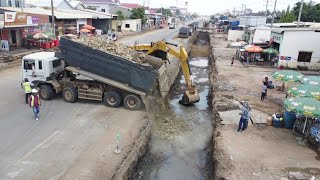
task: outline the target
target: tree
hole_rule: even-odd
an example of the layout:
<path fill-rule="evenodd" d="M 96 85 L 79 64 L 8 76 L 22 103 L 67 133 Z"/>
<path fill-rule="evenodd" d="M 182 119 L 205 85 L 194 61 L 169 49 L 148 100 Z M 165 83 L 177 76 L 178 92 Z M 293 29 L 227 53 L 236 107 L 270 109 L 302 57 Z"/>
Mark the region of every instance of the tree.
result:
<path fill-rule="evenodd" d="M 306 22 L 320 22 L 320 4 L 316 4 L 312 1 L 308 2 L 310 3 L 304 3 L 301 15 L 301 21 Z M 292 11 L 295 16 L 298 17 L 300 9 L 301 3 L 302 2 L 297 2 L 293 8 L 293 10 Z"/>
<path fill-rule="evenodd" d="M 145 12 L 144 8 L 140 7 L 141 8 L 136 8 L 132 9 L 131 13 L 132 11 L 132 13 L 130 17 L 132 19 L 141 19 L 142 21 L 143 26 L 145 24 L 147 20 L 145 16 Z"/>
<path fill-rule="evenodd" d="M 287 23 L 292 22 L 296 20 L 296 16 L 294 14 L 290 9 L 290 6 L 288 6 L 286 11 L 282 11 L 280 17 L 279 21 L 277 22 L 283 23 Z"/>
<path fill-rule="evenodd" d="M 171 10 L 169 9 L 168 9 L 161 8 L 157 10 L 157 13 L 162 13 L 164 15 L 168 16 L 172 16 Z"/>
<path fill-rule="evenodd" d="M 182 13 L 178 8 L 175 13 L 175 17 L 176 15 L 178 17 L 182 15 Z"/>
<path fill-rule="evenodd" d="M 116 12 L 117 16 L 117 19 L 120 20 L 125 20 L 126 19 L 122 11 L 120 11 L 120 10 Z"/>

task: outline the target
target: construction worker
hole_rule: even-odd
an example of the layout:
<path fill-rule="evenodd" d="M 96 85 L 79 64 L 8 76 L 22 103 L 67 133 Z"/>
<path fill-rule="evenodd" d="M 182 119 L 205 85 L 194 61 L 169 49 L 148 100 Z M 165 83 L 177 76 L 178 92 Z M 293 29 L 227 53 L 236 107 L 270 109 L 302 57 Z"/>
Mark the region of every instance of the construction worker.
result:
<path fill-rule="evenodd" d="M 39 116 L 40 108 L 41 104 L 39 94 L 38 96 L 38 91 L 36 89 L 32 89 L 32 93 L 29 99 L 30 104 L 29 104 L 32 109 L 35 116 L 35 120 L 39 120 Z"/>
<path fill-rule="evenodd" d="M 31 87 L 33 84 L 29 82 L 28 78 L 25 78 L 23 83 L 21 83 L 22 88 L 25 90 L 25 100 L 26 104 L 28 104 L 28 100 L 30 95 L 31 95 L 32 88 Z"/>
<path fill-rule="evenodd" d="M 247 128 L 249 117 L 250 119 L 250 109 L 249 105 L 247 101 L 246 100 L 243 104 L 242 111 L 238 114 L 241 115 L 240 121 L 239 122 L 239 126 L 237 130 L 238 133 L 242 132 Z"/>

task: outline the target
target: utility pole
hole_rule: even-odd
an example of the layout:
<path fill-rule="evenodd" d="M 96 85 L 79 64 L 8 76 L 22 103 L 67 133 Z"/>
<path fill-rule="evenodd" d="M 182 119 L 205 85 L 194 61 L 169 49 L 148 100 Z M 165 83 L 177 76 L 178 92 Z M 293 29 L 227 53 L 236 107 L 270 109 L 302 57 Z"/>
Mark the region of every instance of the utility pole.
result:
<path fill-rule="evenodd" d="M 24 12 L 23 8 L 24 2 L 24 0 L 19 1 L 21 2 L 20 7 L 21 5 L 21 12 L 23 13 Z"/>
<path fill-rule="evenodd" d="M 273 28 L 273 25 L 275 13 L 276 10 L 277 0 L 275 0 L 274 9 L 272 15 L 271 28 Z"/>
<path fill-rule="evenodd" d="M 268 7 L 269 3 L 268 5 L 269 1 L 270 0 L 267 0 L 266 5 L 266 10 L 265 15 L 267 18 Z"/>
<path fill-rule="evenodd" d="M 53 0 L 51 0 L 51 15 L 52 19 L 51 17 L 52 22 L 51 23 L 53 35 L 55 37 L 56 36 L 55 25 L 55 20 L 54 11 Z"/>
<path fill-rule="evenodd" d="M 298 17 L 297 27 L 299 27 L 301 16 L 304 2 L 304 0 L 301 0 L 301 3 Z"/>

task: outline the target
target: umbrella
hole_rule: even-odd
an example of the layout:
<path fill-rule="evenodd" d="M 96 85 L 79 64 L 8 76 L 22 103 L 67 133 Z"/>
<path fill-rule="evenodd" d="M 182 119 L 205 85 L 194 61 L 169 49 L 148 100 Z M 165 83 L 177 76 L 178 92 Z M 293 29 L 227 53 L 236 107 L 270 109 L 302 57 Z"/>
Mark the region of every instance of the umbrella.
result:
<path fill-rule="evenodd" d="M 300 81 L 304 84 L 312 85 L 315 86 L 319 86 L 320 88 L 320 76 L 307 76 L 309 77 L 305 77 Z"/>
<path fill-rule="evenodd" d="M 294 98 L 289 98 L 284 101 L 284 105 L 287 110 L 291 111 L 308 116 L 315 117 L 320 117 L 320 101 L 317 100 L 312 98 L 300 97 L 296 97 Z"/>
<path fill-rule="evenodd" d="M 73 26 L 71 26 L 65 29 L 72 30 L 76 30 L 77 28 Z"/>
<path fill-rule="evenodd" d="M 268 49 L 265 49 L 264 48 L 263 53 L 272 54 L 278 54 L 278 51 L 276 49 L 270 48 L 266 48 Z"/>
<path fill-rule="evenodd" d="M 251 46 L 246 48 L 245 47 L 246 51 L 256 53 L 262 52 L 263 50 L 261 47 L 257 46 Z"/>
<path fill-rule="evenodd" d="M 80 32 L 83 33 L 88 33 L 92 31 L 88 29 L 87 29 L 81 29 Z"/>
<path fill-rule="evenodd" d="M 96 29 L 96 28 L 90 25 L 85 25 L 81 28 L 92 30 Z"/>
<path fill-rule="evenodd" d="M 42 33 L 37 33 L 33 35 L 33 38 L 36 39 L 44 38 L 48 38 L 48 36 Z"/>
<path fill-rule="evenodd" d="M 280 71 L 274 72 L 272 75 L 272 77 L 276 79 L 281 81 L 292 82 L 300 82 L 303 77 L 303 75 L 302 74 L 295 71 L 289 70 L 282 70 Z"/>
<path fill-rule="evenodd" d="M 293 87 L 289 88 L 288 90 L 288 94 L 295 97 L 304 97 L 313 98 L 319 100 L 320 100 L 320 87 L 309 85 L 304 84 L 300 84 L 300 85 Z"/>

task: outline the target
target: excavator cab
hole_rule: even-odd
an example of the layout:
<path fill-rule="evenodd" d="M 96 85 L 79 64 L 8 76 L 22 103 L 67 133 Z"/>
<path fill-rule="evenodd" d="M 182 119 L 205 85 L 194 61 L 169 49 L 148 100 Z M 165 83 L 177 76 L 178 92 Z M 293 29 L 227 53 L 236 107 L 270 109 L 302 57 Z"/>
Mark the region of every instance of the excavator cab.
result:
<path fill-rule="evenodd" d="M 192 75 L 188 59 L 188 54 L 185 49 L 184 47 L 180 46 L 180 51 L 178 51 L 170 46 L 174 46 L 178 47 L 178 45 L 166 42 L 167 41 L 157 41 L 159 42 L 152 43 L 149 45 L 140 45 L 136 44 L 130 48 L 132 48 L 139 51 L 146 51 L 146 54 L 149 55 L 162 59 L 162 63 L 170 62 L 167 57 L 168 53 L 178 58 L 180 62 L 183 73 L 185 78 L 186 84 L 186 90 L 182 98 L 179 102 L 180 104 L 185 105 L 189 105 L 200 101 L 200 97 L 193 82 Z"/>

